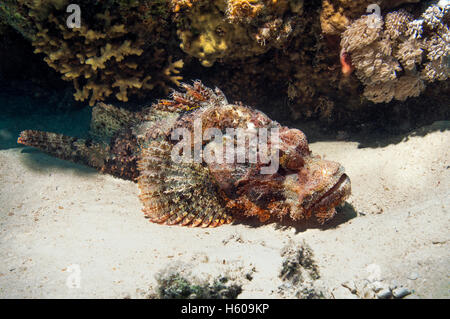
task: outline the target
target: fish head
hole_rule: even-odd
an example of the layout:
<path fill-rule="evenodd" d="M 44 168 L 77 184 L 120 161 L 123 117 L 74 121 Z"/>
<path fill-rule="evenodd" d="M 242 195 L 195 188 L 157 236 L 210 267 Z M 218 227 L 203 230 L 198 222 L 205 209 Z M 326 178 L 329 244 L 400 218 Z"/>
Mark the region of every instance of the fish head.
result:
<path fill-rule="evenodd" d="M 282 190 L 283 194 L 283 201 L 290 207 L 289 212 L 290 217 L 294 220 L 305 218 L 315 217 L 318 222 L 323 223 L 332 218 L 336 213 L 335 207 L 343 203 L 349 196 L 351 192 L 351 185 L 349 177 L 345 173 L 345 168 L 339 163 L 323 159 L 319 156 L 311 154 L 305 134 L 297 129 L 283 128 L 280 133 L 280 167 L 278 173 L 284 177 Z"/>
<path fill-rule="evenodd" d="M 336 213 L 335 207 L 341 204 L 347 199 L 351 192 L 351 185 L 349 177 L 345 173 L 345 168 L 339 163 L 322 159 L 318 156 L 312 156 L 304 157 L 304 165 L 297 171 L 286 174 L 283 186 L 284 200 L 291 206 L 290 213 L 290 217 L 295 220 L 305 217 L 315 217 L 320 223 L 324 223 L 333 217 Z"/>
<path fill-rule="evenodd" d="M 297 129 L 290 129 L 282 127 L 279 132 L 278 157 L 277 169 L 269 174 L 263 174 L 261 170 L 261 163 L 252 164 L 248 163 L 225 162 L 219 163 L 209 163 L 209 169 L 213 178 L 219 187 L 227 197 L 229 207 L 240 212 L 245 215 L 258 216 L 262 222 L 272 217 L 280 217 L 287 216 L 294 220 L 315 218 L 318 222 L 322 224 L 330 219 L 336 214 L 335 207 L 343 203 L 351 192 L 351 184 L 343 166 L 336 162 L 325 160 L 318 156 L 313 155 L 310 150 L 304 133 Z"/>

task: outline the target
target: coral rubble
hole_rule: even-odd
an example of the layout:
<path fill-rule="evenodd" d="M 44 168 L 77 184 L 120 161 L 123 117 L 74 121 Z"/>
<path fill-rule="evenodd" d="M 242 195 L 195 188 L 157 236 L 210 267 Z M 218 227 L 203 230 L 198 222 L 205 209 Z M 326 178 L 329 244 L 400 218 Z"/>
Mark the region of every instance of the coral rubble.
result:
<path fill-rule="evenodd" d="M 156 293 L 156 298 L 167 299 L 178 299 L 182 298 L 197 299 L 235 299 L 242 291 L 241 285 L 234 282 L 224 275 L 207 280 L 203 278 L 201 279 L 194 275 L 189 270 L 188 265 L 177 263 L 178 264 L 171 265 L 157 273 L 155 277 L 157 282 Z"/>
<path fill-rule="evenodd" d="M 328 295 L 325 288 L 316 283 L 320 276 L 318 268 L 314 259 L 314 255 L 312 249 L 303 241 L 299 243 L 291 240 L 282 248 L 281 254 L 283 261 L 279 276 L 284 283 L 278 287 L 280 293 L 285 297 L 290 298 L 313 299 L 319 299 L 324 298 Z"/>

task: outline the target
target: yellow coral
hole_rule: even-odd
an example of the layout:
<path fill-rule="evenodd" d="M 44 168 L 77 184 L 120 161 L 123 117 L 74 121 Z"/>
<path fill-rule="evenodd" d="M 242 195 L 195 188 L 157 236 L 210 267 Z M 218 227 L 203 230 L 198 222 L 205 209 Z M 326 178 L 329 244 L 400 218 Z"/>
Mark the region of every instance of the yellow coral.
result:
<path fill-rule="evenodd" d="M 179 30 L 178 34 L 182 42 L 180 46 L 185 52 L 199 59 L 203 66 L 207 67 L 212 66 L 217 59 L 226 57 L 228 58 L 249 56 L 255 54 L 259 54 L 267 50 L 262 47 L 249 37 L 244 27 L 237 24 L 233 24 L 225 20 L 222 12 L 225 11 L 225 1 L 215 1 L 216 5 L 210 6 L 207 11 L 199 7 L 195 7 L 191 9 L 192 20 L 190 19 L 191 24 L 189 29 L 183 30 Z"/>
<path fill-rule="evenodd" d="M 113 94 L 119 101 L 128 101 L 129 94 L 135 94 L 142 90 L 151 90 L 157 85 L 165 88 L 168 82 L 177 83 L 182 78 L 179 74 L 182 66 L 182 61 L 173 62 L 169 61 L 169 66 L 165 68 L 165 51 L 157 46 L 153 41 L 151 46 L 147 45 L 153 37 L 152 28 L 159 28 L 157 24 L 150 22 L 144 26 L 133 21 L 118 17 L 107 9 L 102 13 L 98 13 L 84 20 L 80 28 L 68 29 L 65 24 L 65 14 L 49 13 L 46 19 L 36 24 L 38 31 L 33 45 L 36 53 L 45 53 L 44 59 L 48 65 L 61 73 L 64 80 L 73 81 L 76 92 L 74 96 L 77 101 L 89 100 L 89 104 L 93 105 L 98 101 L 103 101 Z M 146 21 L 151 20 L 151 16 L 146 16 Z M 133 33 L 133 37 L 128 36 Z"/>
<path fill-rule="evenodd" d="M 142 54 L 143 50 L 139 48 L 135 48 L 131 46 L 131 41 L 125 40 L 121 45 L 115 44 L 107 43 L 105 47 L 101 48 L 101 55 L 99 56 L 92 57 L 86 60 L 85 64 L 91 65 L 92 68 L 95 72 L 98 68 L 103 70 L 105 67 L 105 63 L 109 60 L 114 57 L 116 62 L 121 62 L 126 56 L 131 55 L 135 55 L 139 56 Z"/>
<path fill-rule="evenodd" d="M 180 85 L 180 81 L 184 78 L 182 76 L 178 75 L 183 67 L 184 63 L 181 59 L 174 62 L 172 62 L 172 58 L 170 55 L 169 60 L 169 64 L 163 71 L 167 78 L 169 78 L 171 82 L 178 86 Z"/>
<path fill-rule="evenodd" d="M 31 9 L 29 16 L 38 18 L 38 20 L 44 20 L 53 9 L 60 10 L 64 10 L 70 2 L 67 0 L 25 0 L 23 3 Z"/>
<path fill-rule="evenodd" d="M 198 0 L 172 0 L 173 13 L 174 12 L 178 12 L 182 9 L 187 8 L 191 8 L 193 5 L 193 3 L 200 1 Z"/>
<path fill-rule="evenodd" d="M 33 43 L 36 53 L 46 53 L 47 55 L 44 59 L 50 66 L 63 74 L 63 79 L 74 81 L 76 92 L 74 96 L 76 100 L 83 101 L 92 95 L 88 104 L 92 105 L 97 101 L 102 101 L 114 92 L 112 88 L 117 87 L 121 90 L 116 96 L 119 100 L 127 101 L 126 88 L 141 88 L 142 84 L 137 86 L 134 78 L 125 86 L 121 70 L 128 68 L 135 70 L 137 66 L 131 62 L 125 63 L 113 72 L 108 70 L 103 74 L 99 74 L 99 70 L 105 70 L 107 62 L 113 59 L 116 64 L 123 61 L 127 57 L 132 55 L 139 56 L 144 51 L 138 47 L 142 44 L 138 41 L 134 43 L 126 39 L 122 43 L 115 39 L 125 33 L 123 25 L 114 25 L 109 27 L 109 32 L 103 33 L 89 29 L 85 26 L 72 30 L 61 27 L 62 37 L 53 37 L 49 35 L 49 30 L 38 23 L 37 39 Z M 55 16 L 50 15 L 49 20 L 58 26 L 62 25 Z M 81 90 L 79 80 L 84 78 L 88 80 Z M 108 81 L 107 73 L 111 74 L 111 79 L 118 78 L 115 82 Z M 108 41 L 104 46 L 100 47 L 100 56 L 95 55 L 100 45 Z M 76 41 L 69 45 L 68 40 Z"/>
<path fill-rule="evenodd" d="M 87 99 L 91 96 L 89 103 L 92 107 L 96 101 L 102 101 L 114 92 L 109 88 L 109 85 L 101 84 L 97 84 L 92 81 L 90 81 L 80 90 L 77 80 L 74 80 L 74 85 L 76 92 L 74 95 L 75 100 L 79 101 L 83 101 Z"/>
<path fill-rule="evenodd" d="M 262 10 L 264 6 L 261 0 L 229 0 L 227 7 L 227 16 L 232 20 L 241 20 L 245 18 L 253 18 L 259 14 Z"/>
<path fill-rule="evenodd" d="M 189 1 L 190 9 L 178 16 L 181 21 L 177 34 L 181 40 L 180 46 L 183 51 L 199 59 L 203 66 L 212 66 L 216 60 L 234 60 L 262 54 L 266 52 L 273 46 L 280 46 L 287 41 L 290 35 L 294 33 L 295 25 L 300 18 L 303 1 L 299 0 L 292 1 L 292 7 L 289 1 L 285 0 L 215 0 L 213 1 Z M 172 1 L 179 5 L 181 1 Z"/>
<path fill-rule="evenodd" d="M 131 88 L 135 88 L 139 89 L 142 88 L 143 82 L 147 82 L 146 81 L 151 78 L 144 79 L 142 82 L 139 78 L 135 77 L 130 77 L 132 78 L 118 78 L 112 85 L 112 87 L 117 87 L 121 90 L 116 95 L 117 99 L 121 101 L 127 102 L 128 100 L 127 93 L 127 89 Z"/>
<path fill-rule="evenodd" d="M 322 32 L 328 34 L 336 34 L 344 30 L 347 25 L 349 25 L 349 19 L 346 15 L 345 11 L 343 7 L 338 7 L 336 8 L 334 4 L 329 0 L 324 0 L 322 3 L 322 10 L 320 18 L 322 27 Z"/>

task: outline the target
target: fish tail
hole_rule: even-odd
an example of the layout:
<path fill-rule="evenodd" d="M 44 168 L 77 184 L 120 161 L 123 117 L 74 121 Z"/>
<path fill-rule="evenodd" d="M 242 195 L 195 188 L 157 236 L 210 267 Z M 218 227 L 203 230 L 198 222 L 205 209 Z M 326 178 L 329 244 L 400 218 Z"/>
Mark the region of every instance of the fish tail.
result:
<path fill-rule="evenodd" d="M 66 136 L 61 134 L 40 131 L 30 130 L 25 130 L 20 133 L 17 143 L 36 148 L 52 156 L 62 159 L 89 166 L 101 170 L 109 156 L 109 147 L 105 144 L 93 143 L 92 140 Z"/>

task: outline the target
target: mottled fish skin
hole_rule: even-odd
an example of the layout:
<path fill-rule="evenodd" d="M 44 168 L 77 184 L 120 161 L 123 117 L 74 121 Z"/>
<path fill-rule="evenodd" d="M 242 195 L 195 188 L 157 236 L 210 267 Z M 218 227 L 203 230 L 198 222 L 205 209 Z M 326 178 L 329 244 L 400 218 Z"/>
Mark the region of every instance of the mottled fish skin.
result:
<path fill-rule="evenodd" d="M 115 176 L 137 182 L 140 190 L 140 198 L 145 216 L 152 222 L 168 225 L 215 227 L 232 222 L 236 216 L 257 216 L 262 223 L 270 219 L 287 217 L 298 222 L 313 219 L 323 224 L 335 215 L 335 207 L 344 202 L 351 192 L 350 181 L 341 165 L 312 155 L 305 135 L 299 130 L 285 127 L 267 117 L 264 113 L 241 104 L 230 104 L 220 90 L 207 88 L 198 80 L 191 85 L 182 84 L 183 92 L 174 91 L 169 99 L 161 100 L 140 112 L 133 113 L 101 102 L 94 107 L 91 125 L 91 139 L 80 139 L 59 134 L 28 130 L 21 132 L 18 143 L 38 148 L 56 157 L 84 164 Z M 175 129 L 182 128 L 194 133 L 196 123 L 201 123 L 202 137 L 207 129 L 216 128 L 226 136 L 227 128 L 246 130 L 260 129 L 279 129 L 279 169 L 270 174 L 261 174 L 261 168 L 266 166 L 258 156 L 256 163 L 220 162 L 194 162 L 178 163 L 172 160 L 171 153 L 178 141 L 171 138 Z M 191 137 L 191 146 L 216 152 L 223 145 L 208 140 L 195 144 L 195 138 Z"/>

